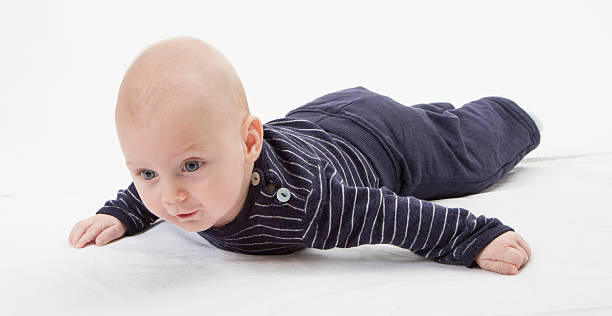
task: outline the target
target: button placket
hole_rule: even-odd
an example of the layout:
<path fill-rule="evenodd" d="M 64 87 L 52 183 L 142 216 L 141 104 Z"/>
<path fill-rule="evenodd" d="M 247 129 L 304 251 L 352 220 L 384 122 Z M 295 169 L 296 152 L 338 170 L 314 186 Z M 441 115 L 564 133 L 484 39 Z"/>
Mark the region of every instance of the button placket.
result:
<path fill-rule="evenodd" d="M 287 202 L 291 197 L 291 191 L 287 188 L 282 187 L 282 183 L 283 183 L 276 173 L 271 170 L 266 174 L 268 178 L 265 181 L 272 184 L 274 191 L 267 185 L 263 188 L 268 194 L 272 194 L 274 199 L 273 203 L 277 204 L 281 204 Z"/>

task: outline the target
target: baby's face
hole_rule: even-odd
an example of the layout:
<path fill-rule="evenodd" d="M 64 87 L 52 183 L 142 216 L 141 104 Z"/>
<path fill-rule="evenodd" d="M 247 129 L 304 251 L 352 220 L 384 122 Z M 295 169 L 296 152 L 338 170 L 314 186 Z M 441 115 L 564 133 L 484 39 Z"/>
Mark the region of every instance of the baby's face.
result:
<path fill-rule="evenodd" d="M 241 136 L 240 126 L 232 126 L 226 115 L 211 107 L 204 111 L 193 104 L 202 100 L 185 94 L 163 97 L 155 101 L 173 105 L 159 108 L 156 113 L 140 117 L 137 124 L 118 118 L 117 129 L 123 153 L 129 170 L 139 194 L 148 210 L 162 219 L 175 224 L 185 230 L 192 232 L 205 230 L 213 226 L 223 226 L 232 220 L 240 211 L 247 193 L 250 178 L 249 161 L 245 161 L 246 148 Z"/>

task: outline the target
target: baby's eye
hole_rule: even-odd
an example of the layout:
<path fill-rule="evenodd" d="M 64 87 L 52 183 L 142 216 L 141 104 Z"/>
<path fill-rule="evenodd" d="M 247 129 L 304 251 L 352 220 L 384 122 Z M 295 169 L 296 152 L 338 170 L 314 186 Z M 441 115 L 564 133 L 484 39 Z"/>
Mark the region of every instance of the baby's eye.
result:
<path fill-rule="evenodd" d="M 155 172 L 151 170 L 145 170 L 147 169 L 137 172 L 146 180 L 150 180 L 154 178 L 155 176 Z"/>
<path fill-rule="evenodd" d="M 197 170 L 198 170 L 202 163 L 201 161 L 195 161 L 191 160 L 193 161 L 188 161 L 184 164 L 185 168 L 188 172 L 193 172 Z"/>

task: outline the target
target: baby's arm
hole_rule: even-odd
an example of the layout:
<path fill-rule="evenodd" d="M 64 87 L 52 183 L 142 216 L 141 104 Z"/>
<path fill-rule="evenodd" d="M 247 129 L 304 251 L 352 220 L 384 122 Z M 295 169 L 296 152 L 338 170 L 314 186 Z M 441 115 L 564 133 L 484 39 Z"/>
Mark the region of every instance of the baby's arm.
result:
<path fill-rule="evenodd" d="M 488 259 L 501 260 L 500 250 L 505 242 L 499 236 L 514 229 L 501 223 L 498 219 L 475 215 L 463 208 L 449 208 L 410 196 L 400 196 L 387 188 L 356 187 L 344 184 L 334 173 L 330 179 L 321 183 L 324 192 L 321 196 L 321 201 L 315 200 L 313 205 L 319 205 L 318 209 L 305 219 L 304 228 L 304 241 L 306 246 L 322 249 L 337 247 L 347 248 L 367 244 L 390 244 L 407 249 L 417 254 L 440 263 L 462 264 L 469 268 L 477 265 L 476 257 L 486 248 L 491 254 L 485 251 L 479 259 L 482 264 Z M 482 268 L 490 270 L 492 266 L 485 263 Z"/>
<path fill-rule="evenodd" d="M 72 245 L 77 248 L 81 248 L 89 242 L 95 240 L 96 245 L 104 245 L 113 240 L 119 238 L 125 234 L 132 235 L 142 231 L 148 227 L 159 218 L 150 212 L 142 202 L 133 183 L 131 183 L 126 190 L 119 190 L 117 196 L 117 200 L 108 200 L 95 216 L 89 218 L 76 223 L 69 236 L 69 240 Z"/>

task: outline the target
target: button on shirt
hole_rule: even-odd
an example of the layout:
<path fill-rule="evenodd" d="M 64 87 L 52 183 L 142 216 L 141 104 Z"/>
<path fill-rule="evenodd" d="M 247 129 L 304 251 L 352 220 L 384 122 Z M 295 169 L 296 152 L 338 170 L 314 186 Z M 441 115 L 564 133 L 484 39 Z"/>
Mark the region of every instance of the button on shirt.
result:
<path fill-rule="evenodd" d="M 287 202 L 290 198 L 290 191 L 286 188 L 282 188 L 278 190 L 276 194 L 276 198 L 281 202 Z"/>

